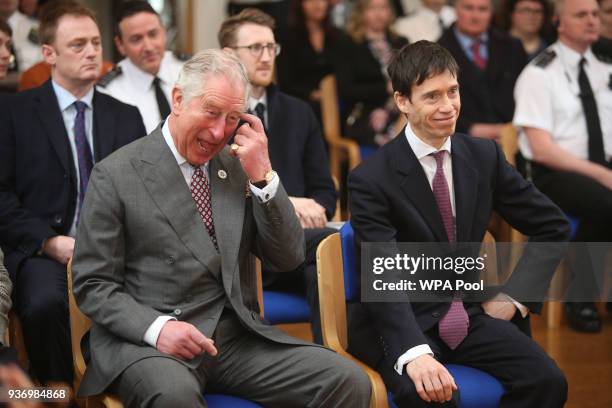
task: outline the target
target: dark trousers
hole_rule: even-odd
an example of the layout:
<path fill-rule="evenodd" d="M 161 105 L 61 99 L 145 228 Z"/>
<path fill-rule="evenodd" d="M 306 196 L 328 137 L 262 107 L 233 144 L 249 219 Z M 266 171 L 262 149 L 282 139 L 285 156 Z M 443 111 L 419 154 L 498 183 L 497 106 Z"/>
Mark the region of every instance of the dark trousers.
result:
<path fill-rule="evenodd" d="M 24 339 L 30 363 L 31 374 L 43 384 L 51 382 L 64 382 L 72 386 L 73 376 L 73 369 L 71 351 L 66 265 L 61 264 L 45 256 L 26 259 L 13 279 L 14 290 L 13 295 L 15 308 L 22 326 Z"/>
<path fill-rule="evenodd" d="M 321 328 L 319 303 L 316 260 L 316 251 L 320 242 L 328 236 L 337 231 L 329 228 L 319 228 L 315 229 L 304 229 L 306 247 L 305 256 L 305 261 L 300 267 L 293 271 L 289 272 L 275 273 L 263 270 L 263 285 L 265 289 L 305 293 L 311 310 L 311 321 L 313 341 L 318 344 L 323 344 Z"/>
<path fill-rule="evenodd" d="M 579 226 L 574 241 L 579 242 L 612 242 L 612 191 L 591 178 L 574 173 L 554 171 L 540 165 L 532 164 L 532 176 L 535 185 L 565 212 L 579 219 Z M 567 300 L 596 300 L 588 297 L 596 298 L 599 291 L 595 280 L 601 281 L 601 265 L 603 260 L 593 259 L 593 252 L 588 252 L 586 248 L 577 248 L 573 271 L 574 279 L 567 295 Z"/>
<path fill-rule="evenodd" d="M 437 325 L 425 333 L 428 342 L 437 360 L 443 363 L 463 365 L 479 369 L 490 374 L 501 382 L 506 391 L 500 402 L 500 408 L 523 408 L 527 407 L 550 408 L 562 407 L 567 399 L 567 383 L 564 375 L 554 362 L 538 344 L 525 334 L 514 323 L 489 317 L 481 309 L 475 313 L 470 313 L 470 325 L 467 337 L 455 350 L 451 350 L 438 336 Z M 393 368 L 389 361 L 383 361 L 376 367 L 388 389 L 393 395 L 397 406 L 401 408 L 436 407 L 456 407 L 454 402 L 444 404 L 427 403 L 418 396 L 415 385 L 407 374 L 405 368 L 401 377 Z"/>

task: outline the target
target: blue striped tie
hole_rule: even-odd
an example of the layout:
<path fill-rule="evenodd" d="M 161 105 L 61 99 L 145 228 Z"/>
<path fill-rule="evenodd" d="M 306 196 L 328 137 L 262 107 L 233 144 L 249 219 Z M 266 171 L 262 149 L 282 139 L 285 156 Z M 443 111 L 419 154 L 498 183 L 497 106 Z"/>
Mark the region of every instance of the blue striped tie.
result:
<path fill-rule="evenodd" d="M 80 179 L 79 188 L 79 199 L 78 216 L 80 216 L 80 212 L 83 202 L 88 182 L 93 165 L 91 149 L 87 138 L 85 124 L 85 110 L 87 106 L 83 101 L 77 101 L 73 103 L 77 112 L 74 129 L 75 141 L 77 154 L 79 178 Z"/>

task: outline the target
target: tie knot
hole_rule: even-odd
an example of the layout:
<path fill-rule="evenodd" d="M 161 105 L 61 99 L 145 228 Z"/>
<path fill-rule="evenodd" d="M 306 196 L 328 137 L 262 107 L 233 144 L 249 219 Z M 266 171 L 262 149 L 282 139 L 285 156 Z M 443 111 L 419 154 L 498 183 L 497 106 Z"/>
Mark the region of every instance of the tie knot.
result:
<path fill-rule="evenodd" d="M 153 82 L 152 81 L 153 86 L 159 86 L 161 81 L 159 77 L 155 76 L 157 77 L 154 77 Z"/>
<path fill-rule="evenodd" d="M 78 114 L 80 114 L 84 112 L 87 106 L 87 104 L 81 101 L 75 101 L 74 104 Z"/>
<path fill-rule="evenodd" d="M 585 58 L 583 57 L 582 56 L 579 62 L 579 67 L 582 69 L 586 63 L 587 62 Z"/>
<path fill-rule="evenodd" d="M 480 52 L 480 48 L 481 44 L 480 40 L 476 40 L 472 42 L 471 47 L 472 51 L 476 54 Z"/>
<path fill-rule="evenodd" d="M 259 102 L 255 107 L 255 111 L 256 113 L 260 118 L 264 116 L 263 115 L 265 111 L 265 106 L 263 103 Z"/>
<path fill-rule="evenodd" d="M 440 169 L 443 167 L 444 160 L 445 150 L 441 150 L 430 154 L 436 160 L 437 168 Z"/>

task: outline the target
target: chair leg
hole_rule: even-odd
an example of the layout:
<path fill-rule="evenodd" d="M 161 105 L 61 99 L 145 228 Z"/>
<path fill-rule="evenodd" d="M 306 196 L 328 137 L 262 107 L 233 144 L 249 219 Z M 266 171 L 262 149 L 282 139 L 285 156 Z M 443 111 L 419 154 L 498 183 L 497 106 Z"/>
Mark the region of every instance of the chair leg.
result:
<path fill-rule="evenodd" d="M 562 306 L 562 302 L 558 301 L 549 301 L 546 305 L 546 325 L 548 329 L 555 329 L 560 327 L 561 322 Z"/>

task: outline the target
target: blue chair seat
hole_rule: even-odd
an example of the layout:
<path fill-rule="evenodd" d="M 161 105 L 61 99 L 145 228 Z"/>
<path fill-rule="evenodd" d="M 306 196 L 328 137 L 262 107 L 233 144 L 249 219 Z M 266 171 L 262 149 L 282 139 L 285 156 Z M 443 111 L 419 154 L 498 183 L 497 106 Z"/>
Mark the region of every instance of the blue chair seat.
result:
<path fill-rule="evenodd" d="M 272 324 L 281 324 L 309 322 L 311 313 L 308 303 L 304 295 L 297 293 L 272 291 L 268 290 L 264 290 L 263 294 L 264 312 L 264 318 Z"/>
<path fill-rule="evenodd" d="M 204 398 L 209 408 L 262 408 L 259 404 L 240 398 L 232 396 L 220 394 L 205 394 Z"/>
<path fill-rule="evenodd" d="M 495 408 L 499 407 L 500 400 L 505 391 L 503 387 L 499 381 L 490 375 L 480 370 L 465 366 L 450 364 L 446 365 L 446 367 L 454 378 L 456 383 L 460 390 L 460 408 Z M 392 394 L 389 392 L 389 406 L 392 408 L 397 408 L 392 398 Z"/>

